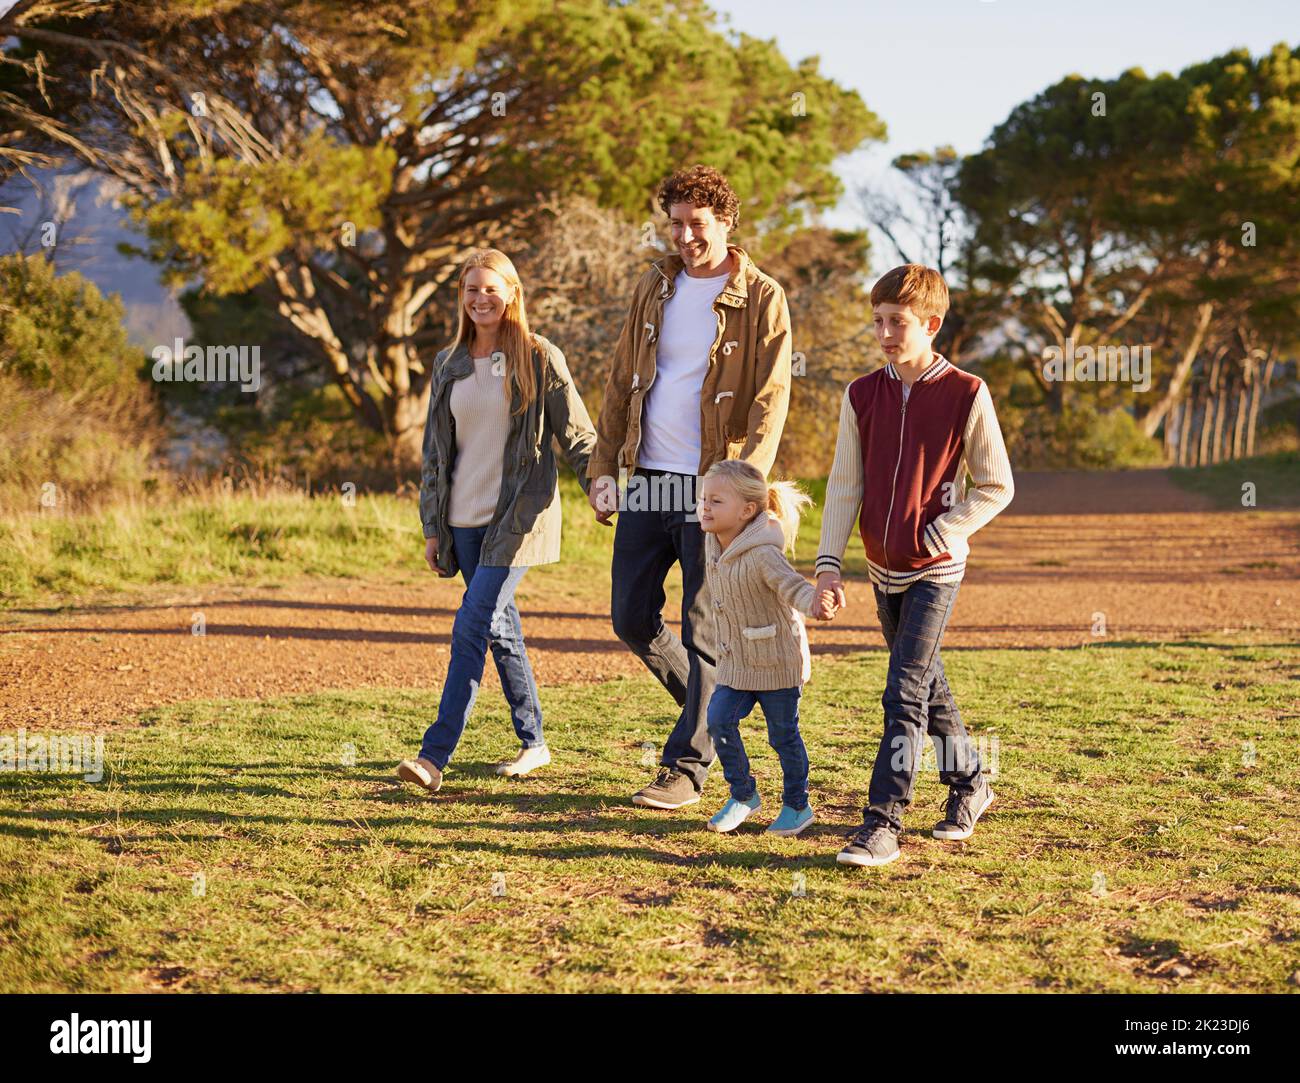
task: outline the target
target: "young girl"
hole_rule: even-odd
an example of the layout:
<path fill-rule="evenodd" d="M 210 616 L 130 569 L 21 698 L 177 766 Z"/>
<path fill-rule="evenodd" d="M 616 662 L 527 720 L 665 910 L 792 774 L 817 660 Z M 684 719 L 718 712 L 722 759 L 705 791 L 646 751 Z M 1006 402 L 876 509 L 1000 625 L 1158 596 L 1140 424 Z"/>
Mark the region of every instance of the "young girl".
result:
<path fill-rule="evenodd" d="M 397 777 L 435 792 L 473 709 L 490 647 L 520 745 L 519 755 L 495 768 L 500 775 L 523 775 L 550 762 L 537 690 L 513 593 L 530 566 L 559 560 L 561 516 L 554 446 L 556 442 L 586 491 L 589 486 L 585 467 L 595 442 L 595 432 L 559 348 L 529 330 L 522 285 L 511 261 L 497 249 L 473 252 L 462 267 L 459 283 L 459 320 L 455 341 L 434 360 L 424 444 L 420 509 L 429 567 L 445 578 L 460 572 L 467 586 L 452 626 L 450 659 L 436 720 L 427 728 L 418 757 L 400 762 Z"/>
<path fill-rule="evenodd" d="M 710 830 L 732 832 L 761 806 L 739 730 L 739 722 L 759 703 L 765 716 L 769 742 L 780 759 L 784 778 L 783 807 L 767 832 L 784 836 L 798 835 L 815 817 L 808 801 L 808 758 L 798 727 L 798 707 L 803 683 L 810 678 L 810 660 L 803 614 L 828 620 L 831 597 L 829 590 L 817 597 L 815 588 L 788 563 L 783 552 L 793 546 L 801 511 L 812 499 L 788 480 L 769 484 L 757 467 L 739 459 L 716 462 L 705 474 L 697 511 L 705 540 L 706 575 L 717 622 L 717 682 L 708 707 L 707 725 L 732 796 L 708 824 Z"/>

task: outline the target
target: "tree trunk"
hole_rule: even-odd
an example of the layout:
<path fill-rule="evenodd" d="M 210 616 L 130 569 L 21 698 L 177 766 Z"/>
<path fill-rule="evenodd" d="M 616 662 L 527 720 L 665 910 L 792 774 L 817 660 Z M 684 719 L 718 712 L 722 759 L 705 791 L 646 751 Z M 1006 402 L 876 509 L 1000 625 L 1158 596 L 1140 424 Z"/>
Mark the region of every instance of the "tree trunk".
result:
<path fill-rule="evenodd" d="M 1189 457 L 1189 436 L 1192 426 L 1194 410 L 1194 395 L 1190 392 L 1182 405 L 1182 419 L 1179 429 L 1179 441 L 1177 461 L 1180 466 L 1187 466 Z"/>
<path fill-rule="evenodd" d="M 1202 412 L 1201 423 L 1197 452 L 1197 466 L 1205 466 L 1210 464 L 1210 439 L 1213 431 L 1214 399 L 1212 393 L 1206 390 Z"/>
<path fill-rule="evenodd" d="M 1215 422 L 1212 449 L 1212 463 L 1217 463 L 1223 460 L 1223 440 L 1224 420 L 1227 410 L 1229 381 L 1226 374 L 1221 374 L 1220 383 L 1216 397 L 1215 412 Z"/>
<path fill-rule="evenodd" d="M 1262 400 L 1271 381 L 1275 361 L 1270 348 L 1270 353 L 1264 368 L 1262 378 L 1256 380 L 1250 410 L 1247 429 L 1246 451 L 1247 457 L 1255 455 L 1255 440 L 1258 416 Z"/>
<path fill-rule="evenodd" d="M 1197 466 L 1209 465 L 1210 439 L 1213 431 L 1214 409 L 1221 360 L 1221 356 L 1216 356 L 1203 391 L 1204 400 L 1198 449 Z"/>
<path fill-rule="evenodd" d="M 1191 337 L 1181 356 L 1165 392 L 1160 401 L 1138 420 L 1145 435 L 1153 436 L 1164 418 L 1182 399 L 1186 383 L 1199 353 L 1214 310 L 1213 302 L 1206 302 L 1198 306 L 1196 323 Z"/>
<path fill-rule="evenodd" d="M 1241 458 L 1244 452 L 1244 438 L 1246 415 L 1246 402 L 1254 363 L 1252 359 L 1248 357 L 1243 360 L 1243 376 L 1238 388 L 1236 414 L 1233 434 L 1231 456 L 1233 460 Z"/>
<path fill-rule="evenodd" d="M 419 393 L 411 392 L 392 401 L 390 437 L 394 468 L 398 475 L 418 475 L 422 464 L 423 431 L 427 413 L 430 388 L 430 382 L 422 379 Z"/>

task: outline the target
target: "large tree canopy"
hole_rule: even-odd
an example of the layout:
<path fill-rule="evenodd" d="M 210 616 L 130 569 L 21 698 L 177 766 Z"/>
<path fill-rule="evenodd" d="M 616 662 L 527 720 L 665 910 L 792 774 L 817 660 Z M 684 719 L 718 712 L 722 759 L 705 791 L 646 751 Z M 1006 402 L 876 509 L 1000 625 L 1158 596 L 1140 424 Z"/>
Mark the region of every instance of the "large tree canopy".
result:
<path fill-rule="evenodd" d="M 544 195 L 581 195 L 619 212 L 638 233 L 652 220 L 653 185 L 670 170 L 702 157 L 728 174 L 744 201 L 743 220 L 766 231 L 792 230 L 839 197 L 832 161 L 884 130 L 858 97 L 820 74 L 815 59 L 791 67 L 772 43 L 724 32 L 700 0 L 451 2 L 364 0 L 187 0 L 162 6 L 146 0 L 22 0 L 0 20 L 0 36 L 17 39 L 0 66 L 0 130 L 23 132 L 10 154 L 61 150 L 120 180 L 157 256 L 173 275 L 218 294 L 260 289 L 318 352 L 362 421 L 388 436 L 400 462 L 413 463 L 423 422 L 430 350 L 448 335 L 445 287 L 466 247 L 526 237 Z"/>
<path fill-rule="evenodd" d="M 1246 382 L 1261 350 L 1267 354 L 1296 343 L 1300 316 L 1300 243 L 1293 226 L 1300 217 L 1300 51 L 1280 45 L 1258 59 L 1238 49 L 1174 75 L 1150 77 L 1135 69 L 1109 81 L 1069 76 L 1020 106 L 991 135 L 984 150 L 964 161 L 958 190 L 963 209 L 975 222 L 976 261 L 988 282 L 1005 289 L 1007 310 L 1023 333 L 1024 359 L 1043 387 L 1047 403 L 1058 412 L 1065 403 L 1066 385 L 1044 381 L 1039 365 L 1044 345 L 1154 343 L 1155 384 L 1137 413 L 1146 435 L 1154 435 L 1184 395 L 1197 361 L 1234 356 Z"/>

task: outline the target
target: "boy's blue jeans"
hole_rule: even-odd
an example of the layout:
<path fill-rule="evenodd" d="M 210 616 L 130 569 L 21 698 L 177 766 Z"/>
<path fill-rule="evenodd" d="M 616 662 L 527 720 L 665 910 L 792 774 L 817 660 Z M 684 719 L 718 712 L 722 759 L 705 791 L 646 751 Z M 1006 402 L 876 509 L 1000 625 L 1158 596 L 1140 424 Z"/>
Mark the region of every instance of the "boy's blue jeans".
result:
<path fill-rule="evenodd" d="M 778 755 L 783 773 L 783 802 L 797 811 L 807 807 L 809 762 L 798 726 L 798 707 L 802 689 L 798 687 L 771 691 L 745 691 L 718 684 L 714 689 L 708 706 L 707 727 L 733 798 L 742 801 L 752 800 L 757 788 L 739 731 L 739 722 L 750 714 L 756 702 L 761 705 L 767 725 L 769 743 Z"/>
<path fill-rule="evenodd" d="M 956 791 L 973 792 L 981 786 L 981 766 L 948 685 L 940 656 L 940 646 L 960 584 L 919 580 L 900 593 L 887 593 L 873 585 L 879 617 L 890 654 L 886 688 L 883 695 L 884 731 L 875 762 L 864 821 L 883 820 L 896 832 L 901 831 L 903 814 L 910 803 L 926 732 L 935 745 L 941 781 Z"/>
<path fill-rule="evenodd" d="M 442 770 L 450 759 L 472 711 L 484 671 L 487 651 L 490 647 L 517 736 L 525 748 L 544 745 L 541 708 L 536 684 L 525 647 L 519 612 L 514 602 L 514 592 L 527 567 L 479 566 L 482 543 L 489 527 L 473 528 L 451 527 L 456 557 L 467 588 L 453 623 L 450 661 L 435 722 L 427 728 L 419 755 Z"/>

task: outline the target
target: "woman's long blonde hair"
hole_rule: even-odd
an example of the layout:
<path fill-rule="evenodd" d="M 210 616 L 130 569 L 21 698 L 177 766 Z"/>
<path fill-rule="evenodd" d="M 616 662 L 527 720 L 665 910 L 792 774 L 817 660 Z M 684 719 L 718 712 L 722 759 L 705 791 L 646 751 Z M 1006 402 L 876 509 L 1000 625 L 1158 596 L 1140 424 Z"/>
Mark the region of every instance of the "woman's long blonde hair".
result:
<path fill-rule="evenodd" d="M 780 524 L 786 549 L 793 552 L 802 510 L 813 503 L 811 496 L 792 481 L 780 480 L 769 483 L 760 470 L 745 460 L 733 459 L 718 461 L 710 467 L 704 476 L 722 478 L 729 482 L 744 502 L 755 502 L 759 509 L 758 513 L 771 512 Z"/>
<path fill-rule="evenodd" d="M 456 333 L 449 352 L 463 345 L 473 347 L 474 323 L 466 314 L 465 295 L 465 280 L 473 268 L 485 268 L 500 274 L 512 292 L 512 297 L 501 318 L 497 348 L 505 357 L 507 379 L 503 381 L 506 397 L 510 398 L 512 386 L 519 390 L 520 406 L 516 414 L 522 414 L 534 400 L 538 392 L 536 373 L 532 360 L 532 351 L 537 345 L 528 325 L 523 287 L 513 262 L 500 250 L 488 248 L 471 251 L 462 265 L 457 285 L 458 320 Z"/>

